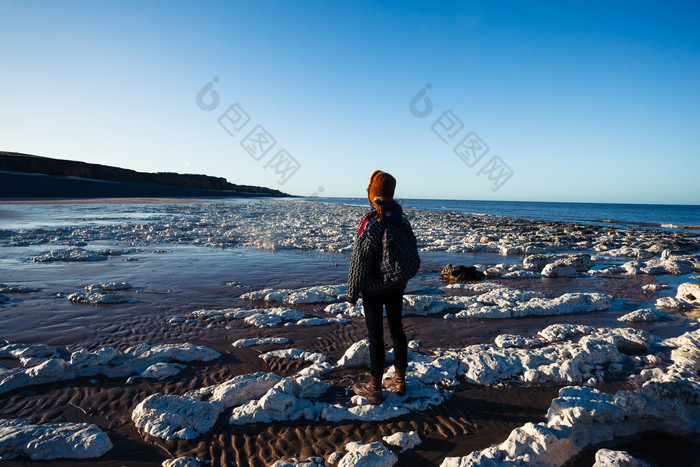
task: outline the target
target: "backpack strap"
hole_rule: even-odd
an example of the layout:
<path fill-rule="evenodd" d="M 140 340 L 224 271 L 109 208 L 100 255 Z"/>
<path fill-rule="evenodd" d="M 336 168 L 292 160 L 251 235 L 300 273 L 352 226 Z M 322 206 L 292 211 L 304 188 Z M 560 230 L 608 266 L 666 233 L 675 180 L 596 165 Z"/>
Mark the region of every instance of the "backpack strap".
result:
<path fill-rule="evenodd" d="M 372 211 L 361 218 L 359 226 L 357 231 L 357 235 L 358 237 L 362 234 L 369 223 L 372 220 L 377 218 L 377 213 L 376 211 Z"/>

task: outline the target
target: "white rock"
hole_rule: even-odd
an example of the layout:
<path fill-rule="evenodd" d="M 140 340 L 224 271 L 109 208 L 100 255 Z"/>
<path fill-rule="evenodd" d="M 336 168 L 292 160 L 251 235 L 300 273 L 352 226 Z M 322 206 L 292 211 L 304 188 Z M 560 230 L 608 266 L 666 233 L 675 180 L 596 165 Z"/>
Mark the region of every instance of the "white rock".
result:
<path fill-rule="evenodd" d="M 542 254 L 535 254 L 526 256 L 523 261 L 523 268 L 528 271 L 540 272 L 547 264 L 551 262 L 552 257 L 550 255 Z"/>
<path fill-rule="evenodd" d="M 467 381 L 474 384 L 489 385 L 497 382 L 518 379 L 528 382 L 537 382 L 543 384 L 581 383 L 592 365 L 602 365 L 622 361 L 622 356 L 613 342 L 613 336 L 607 338 L 603 335 L 589 335 L 582 338 L 575 344 L 568 342 L 556 343 L 543 347 L 531 349 L 509 348 L 500 348 L 488 345 L 475 345 L 459 350 L 447 350 L 445 354 L 456 358 L 461 362 L 459 372 L 464 375 Z"/>
<path fill-rule="evenodd" d="M 0 393 L 8 392 L 23 387 L 33 385 L 49 383 L 74 378 L 73 374 L 66 371 L 66 363 L 63 359 L 54 358 L 43 362 L 38 365 L 28 368 L 20 368 L 10 369 L 0 373 Z"/>
<path fill-rule="evenodd" d="M 79 292 L 68 295 L 67 299 L 71 302 L 76 303 L 81 303 L 94 305 L 103 304 L 112 304 L 127 303 L 131 301 L 131 299 L 124 295 L 116 293 L 104 293 L 96 292 L 86 293 Z"/>
<path fill-rule="evenodd" d="M 589 273 L 594 272 L 592 273 L 607 274 L 621 274 L 623 273 L 627 274 L 629 269 L 627 268 L 623 268 L 622 266 L 618 265 L 613 265 L 606 268 L 603 268 L 596 271 L 589 271 Z"/>
<path fill-rule="evenodd" d="M 596 452 L 594 467 L 650 467 L 650 464 L 639 459 L 635 458 L 625 451 L 615 451 L 608 449 L 601 449 Z"/>
<path fill-rule="evenodd" d="M 295 376 L 310 376 L 314 377 L 319 378 L 325 373 L 334 368 L 331 364 L 327 362 L 321 363 L 315 363 L 299 371 Z"/>
<path fill-rule="evenodd" d="M 446 395 L 437 387 L 421 383 L 417 378 L 407 378 L 407 395 L 401 396 L 385 391 L 383 403 L 378 406 L 372 405 L 365 399 L 354 395 L 348 404 L 332 404 L 315 400 L 327 390 L 328 384 L 311 375 L 306 375 L 303 370 L 297 376 L 286 378 L 270 390 L 258 400 L 254 400 L 233 409 L 230 424 L 242 424 L 260 422 L 268 423 L 273 420 L 294 420 L 301 418 L 312 420 L 321 418 L 333 422 L 344 420 L 356 420 L 379 421 L 389 419 L 415 411 L 424 410 L 443 401 Z"/>
<path fill-rule="evenodd" d="M 492 267 L 487 269 L 484 272 L 485 276 L 491 278 L 496 277 L 500 277 L 504 274 L 506 273 L 505 269 L 497 267 Z"/>
<path fill-rule="evenodd" d="M 661 297 L 656 300 L 655 305 L 660 308 L 664 308 L 675 309 L 675 308 L 682 309 L 686 309 L 691 308 L 691 305 L 684 301 L 677 299 L 673 297 Z"/>
<path fill-rule="evenodd" d="M 528 255 L 523 261 L 523 268 L 528 271 L 541 272 L 544 277 L 570 277 L 575 276 L 577 272 L 587 272 L 594 264 L 590 255 L 586 254 L 545 255 L 542 254 Z"/>
<path fill-rule="evenodd" d="M 132 419 L 137 427 L 154 436 L 165 439 L 193 439 L 210 430 L 213 426 L 221 410 L 220 405 L 209 402 L 189 399 L 175 395 L 153 394 L 138 404 L 132 413 Z"/>
<path fill-rule="evenodd" d="M 683 301 L 691 305 L 696 306 L 700 306 L 700 283 L 691 283 L 687 282 L 679 285 L 678 290 L 676 295 L 676 299 Z"/>
<path fill-rule="evenodd" d="M 132 284 L 125 282 L 100 282 L 98 283 L 94 283 L 87 286 L 84 288 L 89 292 L 109 292 L 121 290 L 127 290 L 133 288 Z"/>
<path fill-rule="evenodd" d="M 638 259 L 647 259 L 653 257 L 654 253 L 638 248 L 627 246 L 623 246 L 623 247 L 616 249 L 605 250 L 605 256 L 614 257 L 630 257 Z"/>
<path fill-rule="evenodd" d="M 293 458 L 283 459 L 278 460 L 269 466 L 271 467 L 325 467 L 325 463 L 322 457 L 311 457 L 310 458 L 302 459 Z"/>
<path fill-rule="evenodd" d="M 58 349 L 42 344 L 33 345 L 31 344 L 15 344 L 8 344 L 0 348 L 0 357 L 13 357 L 18 359 L 23 358 L 37 357 L 38 358 L 50 358 L 58 356 Z"/>
<path fill-rule="evenodd" d="M 266 361 L 272 358 L 286 358 L 294 360 L 298 360 L 302 359 L 314 363 L 323 363 L 328 359 L 325 355 L 318 353 L 314 353 L 301 349 L 283 349 L 271 351 L 258 356 Z"/>
<path fill-rule="evenodd" d="M 480 319 L 506 319 L 516 317 L 557 315 L 601 311 L 610 307 L 612 296 L 596 293 L 570 293 L 551 299 L 536 291 L 515 289 L 487 283 L 477 284 L 453 284 L 444 288 L 462 288 L 486 292 L 476 296 L 414 295 L 405 295 L 403 299 L 403 311 L 405 315 L 430 315 L 450 310 L 462 310 L 456 313 L 450 313 L 449 317 Z M 340 314 L 351 317 L 363 316 L 361 306 L 353 306 L 348 303 L 334 303 L 325 308 L 325 313 Z"/>
<path fill-rule="evenodd" d="M 527 301 L 518 303 L 511 307 L 505 306 L 473 306 L 454 314 L 459 318 L 502 319 L 519 317 L 536 316 L 550 316 L 591 312 L 605 310 L 611 306 L 612 297 L 598 293 L 568 293 L 554 299 L 543 298 L 533 298 Z"/>
<path fill-rule="evenodd" d="M 541 273 L 543 277 L 553 278 L 574 277 L 578 274 L 573 264 L 563 262 L 559 261 L 555 261 L 557 262 L 547 264 L 543 269 Z"/>
<path fill-rule="evenodd" d="M 528 423 L 512 431 L 507 440 L 500 444 L 461 458 L 447 458 L 442 466 L 493 465 L 561 465 L 589 446 L 619 437 L 628 436 L 645 431 L 657 431 L 680 435 L 700 432 L 700 383 L 686 379 L 675 379 L 667 381 L 651 381 L 635 391 L 620 391 L 614 395 L 605 394 L 590 388 L 582 387 L 566 387 L 561 389 L 558 398 L 553 400 L 544 423 Z"/>
<path fill-rule="evenodd" d="M 529 347 L 537 345 L 541 343 L 541 341 L 535 338 L 531 338 L 517 335 L 508 334 L 504 334 L 496 337 L 494 344 L 500 348 L 504 348 L 515 347 L 522 348 Z"/>
<path fill-rule="evenodd" d="M 665 289 L 669 288 L 669 286 L 665 284 L 651 283 L 643 286 L 642 285 L 642 290 L 649 292 L 657 292 L 663 289 Z"/>
<path fill-rule="evenodd" d="M 193 439 L 210 430 L 223 410 L 259 397 L 280 381 L 280 377 L 272 373 L 259 373 L 239 375 L 221 384 L 187 392 L 184 396 L 156 394 L 150 396 L 139 403 L 132 413 L 132 419 L 136 426 L 154 436 L 165 439 Z"/>
<path fill-rule="evenodd" d="M 328 303 L 338 301 L 338 296 L 347 293 L 347 287 L 344 283 L 340 285 L 323 285 L 308 287 L 297 289 L 266 289 L 245 293 L 240 297 L 247 300 L 262 300 L 270 302 L 281 302 L 289 304 Z"/>
<path fill-rule="evenodd" d="M 366 444 L 359 442 L 349 442 L 345 447 L 348 452 L 338 463 L 338 467 L 388 467 L 393 466 L 398 461 L 398 457 L 381 443 L 377 442 Z"/>
<path fill-rule="evenodd" d="M 244 322 L 253 326 L 260 328 L 271 327 L 278 326 L 282 324 L 284 320 L 281 316 L 275 315 L 267 315 L 262 313 L 258 313 L 244 318 Z"/>
<path fill-rule="evenodd" d="M 340 317 L 326 318 L 313 317 L 311 318 L 304 318 L 299 320 L 295 322 L 289 323 L 286 325 L 303 326 L 316 326 L 332 324 L 338 324 L 347 323 L 351 321 L 350 319 Z"/>
<path fill-rule="evenodd" d="M 542 277 L 543 274 L 532 271 L 518 270 L 506 273 L 501 277 L 506 278 L 533 278 Z"/>
<path fill-rule="evenodd" d="M 433 356 L 413 355 L 409 358 L 408 372 L 412 378 L 417 378 L 424 384 L 433 384 L 438 383 L 444 386 L 454 386 L 458 384 L 456 377 L 460 369 L 460 360 L 454 356 L 446 355 Z M 393 368 L 390 372 L 393 376 Z"/>
<path fill-rule="evenodd" d="M 243 322 L 260 328 L 277 326 L 285 322 L 290 322 L 299 320 L 305 318 L 305 314 L 293 309 L 285 308 L 269 308 L 271 309 L 258 310 L 258 313 L 245 317 Z"/>
<path fill-rule="evenodd" d="M 662 379 L 669 380 L 676 378 L 698 379 L 697 375 L 700 368 L 700 329 L 694 331 L 688 332 L 678 337 L 664 340 L 661 344 L 664 346 L 673 348 L 671 355 L 672 364 L 666 369 Z"/>
<path fill-rule="evenodd" d="M 363 304 L 363 300 L 360 298 L 355 306 L 345 301 L 338 303 L 333 303 L 325 307 L 324 311 L 329 314 L 342 314 L 349 317 L 364 317 Z"/>
<path fill-rule="evenodd" d="M 42 289 L 27 287 L 28 286 L 13 285 L 0 284 L 0 293 L 23 293 L 38 292 Z"/>
<path fill-rule="evenodd" d="M 336 451 L 328 456 L 327 460 L 327 464 L 330 465 L 336 464 L 343 457 L 343 453 L 338 451 Z"/>
<path fill-rule="evenodd" d="M 389 436 L 385 436 L 381 439 L 387 444 L 401 448 L 401 452 L 405 452 L 406 450 L 411 449 L 418 445 L 422 442 L 418 434 L 413 431 L 407 433 L 403 432 L 398 432 L 393 434 Z"/>
<path fill-rule="evenodd" d="M 188 457 L 181 457 L 174 459 L 167 459 L 162 462 L 162 467 L 199 467 L 200 463 L 196 458 Z"/>
<path fill-rule="evenodd" d="M 488 448 L 483 451 L 475 451 L 468 455 L 463 457 L 446 457 L 440 465 L 440 467 L 500 467 L 502 464 L 494 462 L 491 458 L 495 449 L 493 448 Z"/>
<path fill-rule="evenodd" d="M 526 302 L 535 298 L 542 298 L 546 297 L 542 293 L 537 291 L 516 289 L 506 287 L 502 287 L 487 292 L 476 297 L 476 301 L 484 305 L 493 305 L 505 307 L 514 307 L 520 302 Z"/>
<path fill-rule="evenodd" d="M 224 408 L 235 406 L 259 397 L 281 380 L 281 377 L 273 373 L 257 372 L 249 374 L 238 375 L 222 383 L 198 390 L 189 391 L 184 395 L 189 398 L 201 398 L 208 397 L 209 401 L 217 404 Z"/>
<path fill-rule="evenodd" d="M 364 339 L 351 345 L 337 363 L 338 367 L 359 366 L 364 365 L 369 363 L 369 339 Z"/>
<path fill-rule="evenodd" d="M 330 404 L 324 404 L 320 409 L 321 417 L 329 421 L 352 420 L 380 421 L 386 420 L 412 412 L 424 410 L 431 406 L 441 403 L 447 395 L 437 386 L 424 384 L 416 379 L 407 377 L 407 394 L 403 396 L 398 396 L 388 391 L 383 392 L 383 402 L 380 406 L 371 404 L 366 399 L 359 396 L 352 396 L 350 405 Z"/>
<path fill-rule="evenodd" d="M 232 346 L 237 347 L 245 347 L 262 345 L 279 344 L 286 344 L 290 341 L 288 338 L 280 337 L 269 337 L 267 338 L 258 338 L 240 339 L 232 343 Z"/>
<path fill-rule="evenodd" d="M 255 310 L 240 308 L 227 308 L 219 310 L 211 309 L 203 309 L 194 311 L 188 315 L 189 318 L 210 320 L 225 319 L 242 319 L 246 317 L 260 313 L 260 310 Z"/>
<path fill-rule="evenodd" d="M 37 262 L 46 262 L 63 261 L 67 262 L 86 261 L 100 261 L 108 259 L 108 256 L 100 252 L 91 251 L 80 248 L 70 248 L 72 249 L 60 250 L 55 250 L 47 252 L 35 257 L 32 257 L 31 260 Z"/>
<path fill-rule="evenodd" d="M 594 293 L 566 293 L 557 298 L 551 299 L 534 298 L 513 308 L 513 317 L 537 316 L 545 316 L 565 314 L 584 313 L 594 311 L 603 311 L 608 309 L 611 305 L 612 297 L 606 294 Z"/>
<path fill-rule="evenodd" d="M 0 373 L 0 394 L 21 387 L 67 380 L 78 377 L 93 376 L 101 374 L 111 377 L 122 377 L 141 374 L 151 365 L 173 361 L 187 362 L 196 360 L 209 361 L 219 357 L 219 353 L 207 348 L 186 343 L 184 344 L 169 344 L 154 346 L 140 344 L 130 347 L 123 354 L 112 348 L 105 348 L 90 352 L 84 349 L 73 352 L 68 362 L 58 358 L 52 358 L 30 368 L 16 368 Z M 21 346 L 12 348 L 7 352 L 34 353 L 39 351 L 30 347 L 24 350 Z M 41 351 L 50 355 L 55 349 L 49 348 Z"/>
<path fill-rule="evenodd" d="M 469 297 L 443 297 L 439 298 L 431 295 L 408 295 L 404 296 L 403 305 L 404 314 L 421 315 L 428 315 L 438 313 L 450 308 L 460 308 L 459 303 L 474 303 L 473 299 Z"/>
<path fill-rule="evenodd" d="M 159 381 L 174 375 L 178 374 L 184 367 L 184 365 L 178 364 L 172 364 L 160 362 L 150 366 L 145 370 L 141 373 L 141 377 L 146 378 L 153 378 L 159 380 Z"/>
<path fill-rule="evenodd" d="M 427 291 L 427 289 L 426 288 L 414 283 L 415 282 L 408 282 L 404 290 L 404 294 L 412 294 L 419 293 Z"/>
<path fill-rule="evenodd" d="M 487 292 L 494 289 L 502 288 L 503 286 L 499 284 L 492 282 L 478 282 L 474 283 L 452 283 L 443 287 L 445 289 L 461 289 L 478 292 Z"/>
<path fill-rule="evenodd" d="M 693 272 L 693 264 L 689 261 L 667 255 L 659 259 L 654 259 L 646 261 L 641 260 L 624 263 L 622 266 L 626 274 L 634 275 L 638 274 L 659 275 L 671 275 L 675 276 L 687 274 Z"/>
<path fill-rule="evenodd" d="M 668 314 L 654 308 L 645 308 L 636 310 L 620 317 L 616 320 L 623 322 L 656 322 L 656 321 L 664 318 L 668 319 L 670 318 Z"/>
<path fill-rule="evenodd" d="M 127 349 L 124 354 L 141 362 L 145 362 L 151 360 L 158 361 L 171 360 L 183 362 L 196 361 L 210 361 L 219 358 L 220 354 L 209 348 L 188 343 L 181 344 L 166 344 L 156 345 L 138 344 Z"/>
<path fill-rule="evenodd" d="M 80 459 L 100 457 L 113 447 L 108 436 L 95 425 L 91 424 L 77 424 L 69 423 L 36 425 L 24 420 L 8 420 L 0 420 L 0 460 L 8 460 L 18 456 L 25 456 L 35 460 L 48 460 L 61 458 Z"/>
<path fill-rule="evenodd" d="M 312 376 L 285 377 L 268 391 L 258 400 L 254 400 L 233 409 L 229 424 L 242 424 L 258 422 L 268 423 L 274 420 L 295 420 L 301 418 L 312 420 L 316 419 L 318 415 L 318 406 L 307 399 L 319 396 L 325 392 L 330 385 Z"/>
<path fill-rule="evenodd" d="M 48 359 L 43 358 L 31 357 L 27 358 L 23 357 L 20 357 L 19 360 L 21 365 L 26 368 L 36 366 L 46 361 Z"/>

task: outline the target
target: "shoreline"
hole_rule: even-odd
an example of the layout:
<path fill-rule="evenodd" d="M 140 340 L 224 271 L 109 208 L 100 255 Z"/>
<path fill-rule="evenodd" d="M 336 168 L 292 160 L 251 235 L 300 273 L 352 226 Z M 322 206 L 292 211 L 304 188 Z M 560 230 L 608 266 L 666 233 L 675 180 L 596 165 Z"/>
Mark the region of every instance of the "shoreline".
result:
<path fill-rule="evenodd" d="M 292 195 L 281 197 L 269 195 L 251 195 L 244 193 L 240 195 L 225 196 L 221 195 L 213 195 L 199 196 L 193 195 L 171 196 L 142 196 L 108 197 L 93 196 L 79 197 L 58 197 L 0 198 L 0 205 L 27 204 L 137 204 L 210 203 L 238 201 L 295 200 L 323 204 L 333 206 L 346 206 L 352 209 L 363 209 L 364 205 L 359 198 L 352 203 L 347 202 L 348 198 L 331 198 L 307 197 Z M 525 221 L 588 225 L 602 227 L 661 230 L 667 232 L 679 232 L 700 230 L 700 225 L 680 223 L 637 221 L 606 219 L 590 219 L 554 220 L 548 219 L 543 216 L 535 217 L 525 215 L 508 213 L 486 213 L 470 212 L 456 208 L 441 208 L 434 206 L 408 207 L 407 213 L 425 211 L 429 211 L 436 214 L 449 213 L 479 217 L 500 217 L 518 221 Z M 409 200 L 417 203 L 439 201 L 443 200 Z M 564 206 L 572 203 L 534 203 L 538 204 L 559 204 Z M 607 203 L 596 203 L 600 206 L 607 206 Z M 692 205 L 683 206 L 679 207 L 700 207 Z M 595 203 L 578 203 L 584 205 L 590 205 Z M 505 204 L 521 202 L 500 202 Z M 620 206 L 616 204 L 608 204 L 612 206 Z M 633 206 L 648 206 L 646 205 L 629 205 Z M 0 219 L 4 215 L 0 211 Z M 472 201 L 462 201 L 467 204 Z M 652 205 L 657 207 L 665 205 Z M 528 202 L 522 203 L 533 204 Z"/>
<path fill-rule="evenodd" d="M 99 375 L 33 385 L 1 394 L 0 418 L 24 418 L 34 423 L 89 422 L 107 433 L 115 447 L 94 462 L 117 465 L 158 465 L 164 459 L 185 456 L 200 457 L 216 464 L 267 465 L 281 458 L 327 457 L 334 451 L 342 451 L 348 441 L 376 442 L 395 432 L 417 431 L 425 443 L 398 455 L 398 465 L 439 465 L 447 455 L 462 456 L 504 441 L 512 431 L 528 423 L 543 423 L 551 402 L 565 384 L 530 383 L 494 373 L 498 384 L 472 384 L 458 371 L 458 384 L 439 391 L 456 391 L 437 405 L 384 421 L 283 419 L 234 425 L 227 422 L 239 408 L 225 408 L 212 428 L 193 440 L 162 439 L 136 427 L 132 417 L 137 405 L 153 394 L 180 396 L 190 391 L 224 383 L 237 375 L 262 372 L 296 380 L 303 371 L 313 375 L 313 362 L 284 357 L 260 358 L 265 352 L 296 348 L 322 355 L 333 365 L 366 335 L 362 318 L 341 314 L 346 321 L 312 326 L 290 325 L 291 321 L 264 327 L 211 312 L 229 309 L 266 314 L 282 307 L 315 319 L 338 319 L 339 314 L 325 311 L 331 302 L 290 303 L 247 299 L 242 295 L 269 287 L 274 291 L 344 283 L 356 217 L 364 208 L 353 208 L 267 200 L 213 206 L 175 200 L 175 206 L 148 205 L 146 211 L 120 211 L 119 201 L 98 212 L 50 209 L 40 202 L 31 218 L 69 214 L 65 225 L 25 229 L 21 234 L 6 230 L 0 241 L 7 283 L 41 291 L 3 292 L 10 300 L 0 305 L 0 336 L 16 344 L 54 345 L 65 362 L 75 360 L 70 352 L 96 352 L 109 346 L 123 353 L 129 346 L 192 343 L 222 354 L 212 362 L 179 362 L 180 373 L 160 380 L 139 377 L 127 384 L 126 377 Z M 634 323 L 618 322 L 619 317 L 675 295 L 678 285 L 699 272 L 697 267 L 681 275 L 609 272 L 625 265 L 639 269 L 660 257 L 665 247 L 675 250 L 667 267 L 697 257 L 698 245 L 696 236 L 659 230 L 630 235 L 607 228 L 420 211 L 411 219 L 424 252 L 414 299 L 418 302 L 465 300 L 461 308 L 421 314 L 418 306 L 406 308 L 406 331 L 412 341 L 420 342 L 413 359 L 429 359 L 483 344 L 493 356 L 533 352 L 528 347 L 500 348 L 494 344 L 506 334 L 531 339 L 553 324 L 624 330 L 627 339 L 647 333 L 657 339 L 672 339 L 698 327 L 684 310 L 669 310 L 673 319 Z M 551 301 L 565 294 L 610 294 L 609 308 L 561 315 L 495 319 L 445 318 L 471 309 L 496 310 L 490 299 L 513 309 L 539 293 Z M 607 394 L 640 387 L 639 376 L 656 368 L 621 352 L 623 375 L 611 372 L 603 354 L 591 353 L 592 375 L 601 380 L 594 386 Z M 363 367 L 337 367 L 315 376 L 331 387 L 311 402 L 353 407 L 347 388 L 352 381 L 363 377 Z M 570 271 L 571 277 L 544 277 L 541 271 L 525 270 L 526 258 L 539 255 L 552 263 L 572 252 L 591 254 L 597 263 L 585 271 Z M 438 278 L 445 263 L 476 264 L 489 274 L 481 289 L 451 288 Z M 128 283 L 132 287 L 112 292 L 129 300 L 123 303 L 93 305 L 69 301 L 69 297 L 96 283 Z M 241 348 L 232 346 L 236 340 L 286 336 L 291 342 Z M 596 334 L 568 337 L 553 347 L 579 353 L 579 340 L 603 339 Z M 20 360 L 5 355 L 0 361 L 9 371 L 25 371 Z M 647 351 L 650 358 L 661 355 L 651 339 Z M 680 452 L 694 452 L 692 443 L 681 442 Z M 414 372 L 409 375 L 415 384 L 425 377 Z M 24 457 L 15 465 L 35 465 Z M 51 465 L 68 465 L 80 462 L 56 461 Z M 134 448 L 143 456 L 138 460 L 130 452 Z"/>

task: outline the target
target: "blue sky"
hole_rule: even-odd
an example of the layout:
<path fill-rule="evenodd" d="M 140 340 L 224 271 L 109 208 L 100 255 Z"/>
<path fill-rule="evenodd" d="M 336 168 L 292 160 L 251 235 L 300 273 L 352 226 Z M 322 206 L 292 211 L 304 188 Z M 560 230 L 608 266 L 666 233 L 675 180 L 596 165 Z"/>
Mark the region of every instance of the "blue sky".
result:
<path fill-rule="evenodd" d="M 367 175 L 377 167 L 397 176 L 397 197 L 542 201 L 700 204 L 697 176 L 700 171 L 700 5 L 696 2 L 447 2 L 346 2 L 10 1 L 0 0 L 0 149 L 125 167 L 145 171 L 174 171 L 222 176 L 233 182 L 267 186 L 298 195 L 363 196 Z M 198 101 L 197 94 L 210 83 L 214 84 Z M 260 131 L 275 141 L 265 145 Z"/>

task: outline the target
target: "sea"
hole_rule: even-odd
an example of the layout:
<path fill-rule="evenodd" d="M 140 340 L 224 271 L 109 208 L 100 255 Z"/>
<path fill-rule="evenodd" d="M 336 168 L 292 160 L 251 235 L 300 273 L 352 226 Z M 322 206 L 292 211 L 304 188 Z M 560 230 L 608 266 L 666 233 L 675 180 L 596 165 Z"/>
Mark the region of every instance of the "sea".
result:
<path fill-rule="evenodd" d="M 588 224 L 610 224 L 618 226 L 642 226 L 684 230 L 700 230 L 700 205 L 615 204 L 609 203 L 580 203 L 546 202 L 457 200 L 422 199 L 405 199 L 400 201 L 406 211 L 411 209 L 467 213 L 479 215 L 492 215 L 550 221 L 572 222 Z M 366 205 L 368 200 L 361 198 L 319 198 L 320 201 L 343 204 Z"/>
<path fill-rule="evenodd" d="M 499 201 L 418 199 L 401 199 L 401 203 L 406 211 L 423 210 L 466 213 L 477 215 L 491 215 L 541 220 L 617 226 L 658 228 L 666 230 L 700 231 L 700 205 L 611 204 L 603 203 L 578 203 Z M 53 203 L 49 200 L 39 203 L 0 203 L 0 229 L 22 229 L 44 227 L 73 226 L 87 224 L 107 224 L 121 222 L 157 220 L 158 213 L 149 208 L 153 203 L 131 201 L 120 203 L 117 199 L 106 203 L 96 199 L 89 202 L 76 199 Z M 367 206 L 366 198 L 340 198 L 314 197 L 310 198 L 289 198 L 290 202 L 308 201 L 357 206 Z M 182 200 L 187 203 L 199 202 L 206 203 L 246 203 L 255 202 L 257 198 L 225 199 Z M 172 204 L 178 204 L 178 200 L 173 200 Z"/>

